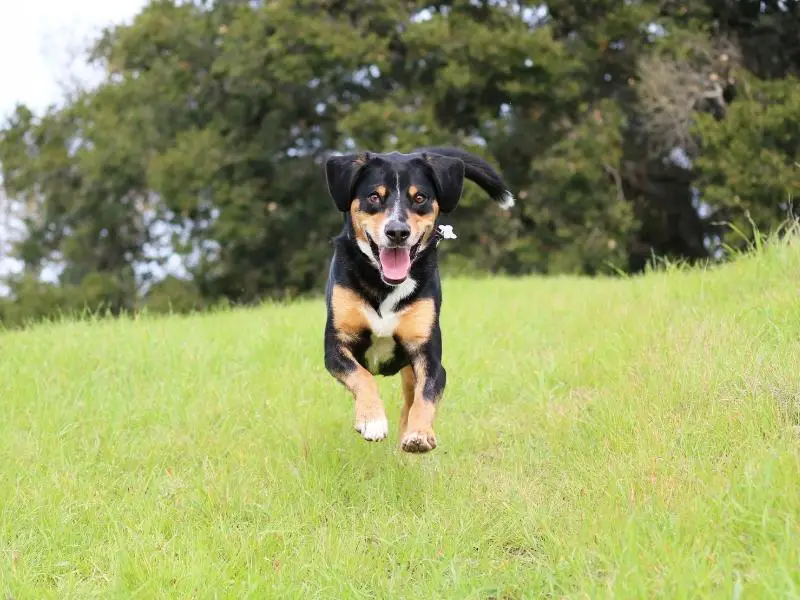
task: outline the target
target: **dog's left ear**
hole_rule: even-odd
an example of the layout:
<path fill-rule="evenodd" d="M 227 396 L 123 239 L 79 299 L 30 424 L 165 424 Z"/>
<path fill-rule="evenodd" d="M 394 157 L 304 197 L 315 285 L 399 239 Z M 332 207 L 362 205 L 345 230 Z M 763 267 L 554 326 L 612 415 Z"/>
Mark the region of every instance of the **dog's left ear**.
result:
<path fill-rule="evenodd" d="M 432 172 L 437 190 L 437 196 L 441 212 L 448 213 L 455 209 L 462 194 L 465 171 L 465 166 L 461 159 L 426 153 L 422 156 Z"/>
<path fill-rule="evenodd" d="M 337 208 L 342 212 L 347 212 L 352 201 L 351 197 L 358 173 L 369 157 L 365 154 L 345 154 L 347 155 L 333 156 L 328 158 L 325 166 L 326 180 L 329 193 Z"/>

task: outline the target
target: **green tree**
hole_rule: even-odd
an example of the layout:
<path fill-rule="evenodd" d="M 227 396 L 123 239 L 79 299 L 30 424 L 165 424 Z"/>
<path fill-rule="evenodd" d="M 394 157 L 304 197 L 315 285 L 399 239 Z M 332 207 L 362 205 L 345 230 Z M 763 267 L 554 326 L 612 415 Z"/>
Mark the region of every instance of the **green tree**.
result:
<path fill-rule="evenodd" d="M 15 281 L 4 314 L 48 314 L 53 306 L 133 311 L 146 303 L 154 310 L 194 310 L 221 300 L 248 303 L 269 295 L 287 297 L 322 291 L 331 238 L 342 222 L 325 191 L 322 163 L 327 153 L 355 148 L 406 150 L 423 145 L 456 144 L 480 153 L 503 171 L 520 200 L 512 211 L 500 210 L 469 185 L 458 210 L 448 220 L 456 226 L 458 242 L 441 247 L 446 271 L 598 274 L 642 270 L 654 255 L 700 261 L 714 259 L 719 245 L 732 241 L 726 222 L 743 227 L 748 214 L 765 231 L 785 220 L 797 188 L 799 3 L 709 0 L 500 2 L 479 0 L 436 2 L 337 0 L 182 2 L 155 0 L 131 24 L 110 28 L 92 45 L 90 57 L 107 75 L 100 87 L 78 93 L 61 108 L 37 117 L 21 106 L 0 131 L 0 164 L 6 192 L 25 206 L 27 237 L 13 249 L 25 264 L 25 273 Z M 154 285 L 148 267 L 168 259 L 167 242 L 189 276 Z M 36 283 L 43 269 L 55 261 L 63 267 L 57 286 Z"/>

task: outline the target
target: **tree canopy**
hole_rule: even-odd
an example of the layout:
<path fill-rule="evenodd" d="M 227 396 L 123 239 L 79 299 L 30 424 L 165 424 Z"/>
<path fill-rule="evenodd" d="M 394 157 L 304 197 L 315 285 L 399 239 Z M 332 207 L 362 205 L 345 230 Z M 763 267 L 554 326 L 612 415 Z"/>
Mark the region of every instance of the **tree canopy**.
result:
<path fill-rule="evenodd" d="M 800 84 L 800 2 L 706 0 L 513 2 L 502 0 L 399 1 L 331 0 L 182 2 L 155 0 L 129 24 L 109 28 L 88 50 L 89 59 L 106 74 L 100 86 L 73 92 L 62 105 L 39 115 L 20 105 L 0 129 L 0 170 L 7 199 L 25 228 L 11 247 L 23 270 L 8 279 L 10 294 L 0 306 L 0 319 L 9 326 L 64 310 L 193 310 L 221 302 L 252 303 L 266 297 L 290 297 L 322 291 L 332 238 L 342 223 L 325 190 L 322 163 L 328 152 L 361 149 L 406 151 L 424 144 L 455 144 L 483 155 L 504 172 L 519 200 L 511 212 L 495 207 L 471 185 L 452 219 L 459 241 L 441 249 L 446 273 L 557 274 L 638 273 L 655 257 L 695 261 L 722 260 L 721 248 L 744 244 L 752 223 L 768 232 L 793 217 L 792 200 L 800 188 Z"/>

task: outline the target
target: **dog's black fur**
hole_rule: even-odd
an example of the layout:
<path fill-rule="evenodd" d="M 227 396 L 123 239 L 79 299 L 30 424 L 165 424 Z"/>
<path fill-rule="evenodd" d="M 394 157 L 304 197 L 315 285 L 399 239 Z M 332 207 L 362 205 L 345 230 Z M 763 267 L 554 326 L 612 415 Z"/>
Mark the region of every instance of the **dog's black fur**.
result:
<path fill-rule="evenodd" d="M 442 293 L 437 262 L 437 246 L 441 237 L 437 230 L 439 216 L 454 211 L 460 199 L 465 177 L 478 185 L 491 197 L 509 209 L 514 199 L 500 175 L 484 159 L 455 148 L 424 148 L 405 154 L 395 152 L 380 154 L 366 152 L 328 158 L 325 169 L 329 193 L 344 219 L 342 231 L 334 240 L 334 250 L 326 289 L 327 317 L 324 338 L 325 365 L 329 372 L 352 392 L 356 403 L 356 428 L 368 440 L 384 439 L 389 429 L 373 375 L 389 376 L 402 372 L 406 402 L 400 419 L 401 449 L 410 452 L 425 452 L 437 447 L 432 425 L 436 405 L 446 385 L 446 372 L 442 364 L 442 342 L 439 321 Z M 384 356 L 368 357 L 380 347 Z M 400 278 L 409 261 L 410 265 L 405 276 Z"/>

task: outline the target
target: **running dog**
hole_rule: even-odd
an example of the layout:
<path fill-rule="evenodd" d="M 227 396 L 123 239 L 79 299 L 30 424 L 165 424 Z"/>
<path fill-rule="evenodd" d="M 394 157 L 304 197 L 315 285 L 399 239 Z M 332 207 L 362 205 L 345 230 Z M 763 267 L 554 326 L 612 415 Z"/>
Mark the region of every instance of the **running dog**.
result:
<path fill-rule="evenodd" d="M 401 375 L 404 399 L 400 420 L 399 444 L 403 451 L 414 453 L 429 452 L 438 446 L 433 426 L 436 409 L 445 389 L 446 372 L 442 362 L 442 338 L 439 323 L 442 293 L 437 262 L 437 246 L 447 229 L 438 229 L 439 216 L 453 212 L 460 200 L 465 177 L 478 185 L 505 209 L 514 205 L 514 198 L 500 175 L 486 161 L 470 153 L 452 148 L 426 148 L 407 153 L 363 153 L 332 156 L 326 160 L 325 171 L 328 192 L 344 219 L 343 229 L 333 241 L 334 250 L 326 289 L 327 318 L 324 334 L 324 360 L 327 371 L 352 393 L 355 405 L 355 429 L 368 441 L 384 440 L 388 433 L 388 423 L 375 376 Z"/>

